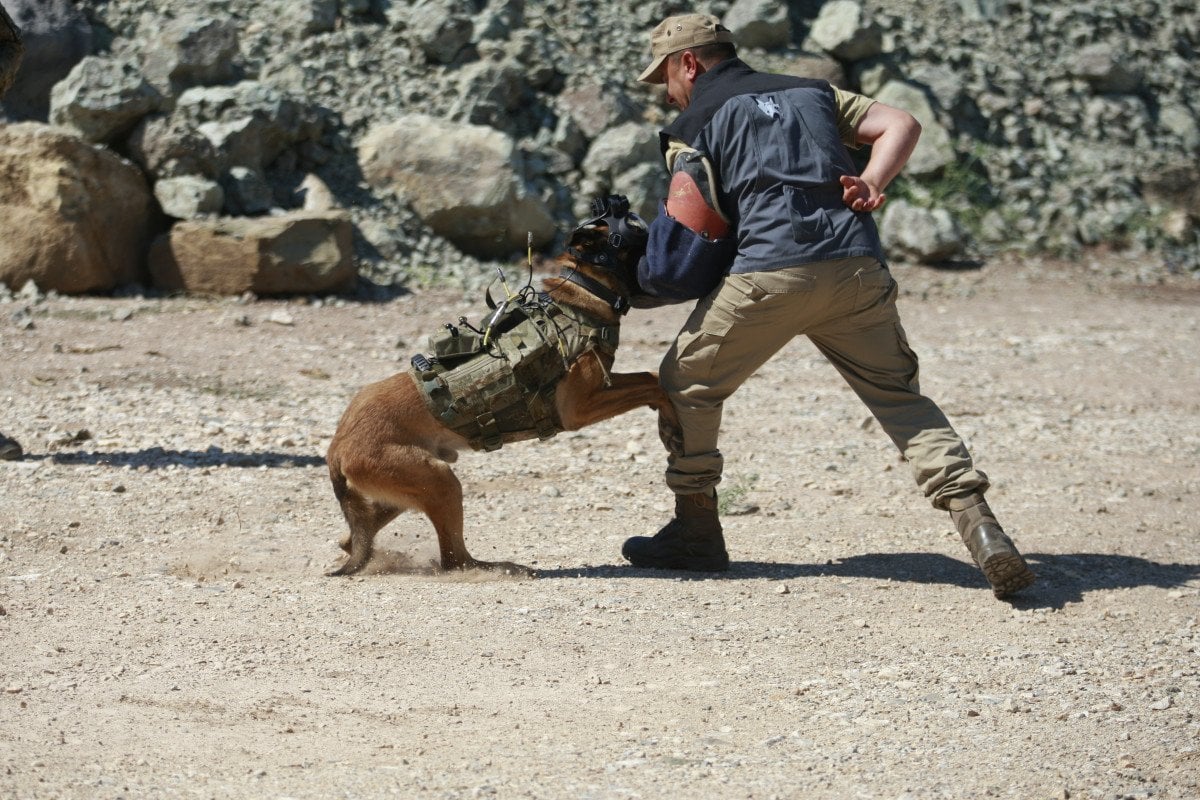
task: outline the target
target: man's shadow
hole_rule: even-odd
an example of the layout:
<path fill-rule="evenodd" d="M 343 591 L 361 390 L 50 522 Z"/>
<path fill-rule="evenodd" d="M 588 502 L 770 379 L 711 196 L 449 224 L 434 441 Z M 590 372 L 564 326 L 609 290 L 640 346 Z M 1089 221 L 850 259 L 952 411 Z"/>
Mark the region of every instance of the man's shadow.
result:
<path fill-rule="evenodd" d="M 686 579 L 696 580 L 791 579 L 831 577 L 875 579 L 987 589 L 988 585 L 980 570 L 972 563 L 933 553 L 879 553 L 857 555 L 817 564 L 775 563 L 751 561 L 732 562 L 729 572 L 713 573 L 641 569 L 628 566 L 596 566 L 537 570 L 538 578 L 607 578 L 622 577 Z M 1085 594 L 1092 591 L 1149 586 L 1167 589 L 1184 586 L 1200 578 L 1200 564 L 1160 563 L 1139 557 L 1102 553 L 1046 554 L 1026 554 L 1027 561 L 1038 576 L 1037 583 L 1009 600 L 1017 608 L 1062 608 L 1068 604 L 1082 602 Z"/>

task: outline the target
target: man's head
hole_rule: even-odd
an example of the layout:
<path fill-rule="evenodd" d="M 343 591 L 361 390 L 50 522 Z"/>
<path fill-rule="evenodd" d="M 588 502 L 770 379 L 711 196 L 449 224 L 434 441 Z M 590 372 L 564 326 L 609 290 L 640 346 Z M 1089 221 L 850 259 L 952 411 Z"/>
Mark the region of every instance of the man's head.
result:
<path fill-rule="evenodd" d="M 718 17 L 702 14 L 687 14 L 667 18 L 651 32 L 651 63 L 639 77 L 640 81 L 655 84 L 667 84 L 667 101 L 684 109 L 690 101 L 691 83 L 713 63 L 736 55 L 731 32 L 719 23 Z"/>

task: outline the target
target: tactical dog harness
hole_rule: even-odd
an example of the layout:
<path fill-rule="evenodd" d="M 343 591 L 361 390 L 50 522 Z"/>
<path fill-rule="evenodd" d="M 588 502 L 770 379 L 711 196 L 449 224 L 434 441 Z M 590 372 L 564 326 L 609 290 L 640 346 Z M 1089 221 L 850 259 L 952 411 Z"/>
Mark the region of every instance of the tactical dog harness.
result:
<path fill-rule="evenodd" d="M 493 451 L 508 443 L 536 437 L 545 440 L 564 430 L 555 405 L 556 387 L 574 361 L 593 349 L 611 357 L 618 347 L 619 327 L 594 318 L 577 309 L 558 304 L 528 284 L 515 294 L 506 290 L 507 298 L 497 306 L 488 293 L 489 315 L 481 328 L 474 328 L 461 316 L 458 327 L 447 323 L 444 331 L 430 337 L 430 352 L 412 357 L 412 373 L 431 413 L 446 426 L 466 438 L 473 449 Z M 579 227 L 604 222 L 609 233 L 605 250 L 592 254 L 568 247 L 571 257 L 604 268 L 613 268 L 632 238 L 646 235 L 628 224 L 629 206 L 624 197 L 614 196 L 592 202 L 593 217 Z M 628 312 L 628 299 L 569 267 L 558 278 L 577 284 L 606 303 L 620 315 Z"/>
<path fill-rule="evenodd" d="M 412 372 L 432 414 L 448 427 L 466 438 L 473 450 L 498 450 L 503 444 L 532 438 L 547 439 L 564 430 L 555 405 L 555 389 L 573 361 L 593 349 L 612 355 L 618 346 L 618 326 L 606 325 L 576 310 L 558 305 L 543 294 L 512 308 L 499 307 L 483 331 L 446 325 L 446 331 L 430 337 L 430 354 L 414 356 Z"/>

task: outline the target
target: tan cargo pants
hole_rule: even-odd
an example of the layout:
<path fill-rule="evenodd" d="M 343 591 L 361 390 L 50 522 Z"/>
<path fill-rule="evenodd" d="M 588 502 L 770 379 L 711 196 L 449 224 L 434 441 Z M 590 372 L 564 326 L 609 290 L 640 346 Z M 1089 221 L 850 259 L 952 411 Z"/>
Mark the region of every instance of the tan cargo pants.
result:
<path fill-rule="evenodd" d="M 720 482 L 723 465 L 718 439 L 724 401 L 764 363 L 796 335 L 807 335 L 861 398 L 912 467 L 918 485 L 935 507 L 945 509 L 949 498 L 988 488 L 987 476 L 975 469 L 966 447 L 937 405 L 918 391 L 918 358 L 909 346 L 896 309 L 897 286 L 889 271 L 873 258 L 852 258 L 763 272 L 728 275 L 711 295 L 700 300 L 662 361 L 660 379 L 679 415 L 679 429 L 663 426 L 660 432 L 668 453 L 667 485 L 678 495 L 704 491 Z"/>

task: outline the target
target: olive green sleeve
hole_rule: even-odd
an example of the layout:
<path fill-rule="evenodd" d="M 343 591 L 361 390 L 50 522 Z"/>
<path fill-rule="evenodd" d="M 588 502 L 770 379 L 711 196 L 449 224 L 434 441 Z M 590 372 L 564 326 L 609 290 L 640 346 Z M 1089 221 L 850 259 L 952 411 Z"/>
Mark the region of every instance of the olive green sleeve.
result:
<path fill-rule="evenodd" d="M 693 150 L 686 142 L 676 138 L 671 138 L 668 143 L 668 147 L 664 155 L 668 172 L 673 172 L 676 158 L 683 152 Z"/>
<path fill-rule="evenodd" d="M 839 135 L 843 143 L 852 148 L 856 148 L 860 146 L 857 140 L 856 133 L 858 127 L 868 110 L 876 101 L 863 95 L 842 90 L 834 85 L 833 89 L 837 106 L 837 122 Z"/>

